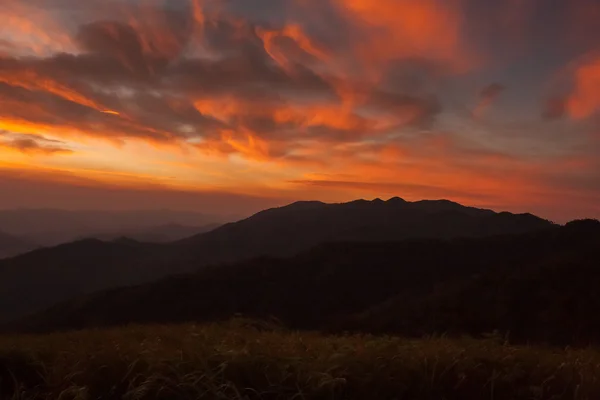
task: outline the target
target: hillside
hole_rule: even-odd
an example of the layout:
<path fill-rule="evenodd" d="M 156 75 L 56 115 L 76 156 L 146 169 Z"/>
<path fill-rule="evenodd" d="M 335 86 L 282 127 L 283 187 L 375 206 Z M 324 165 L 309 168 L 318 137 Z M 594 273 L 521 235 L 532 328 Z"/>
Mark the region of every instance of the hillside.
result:
<path fill-rule="evenodd" d="M 164 276 L 169 267 L 165 265 L 171 258 L 159 245 L 145 245 L 132 241 L 104 242 L 97 240 L 85 240 L 50 248 L 40 249 L 15 258 L 0 261 L 0 320 L 15 318 L 37 310 L 43 309 L 56 302 L 66 300 L 74 296 L 128 283 L 134 284 L 147 282 Z"/>
<path fill-rule="evenodd" d="M 479 335 L 496 330 L 517 342 L 536 342 L 562 344 L 598 343 L 600 336 L 600 298 L 596 290 L 600 282 L 600 222 L 573 222 L 562 228 L 532 234 L 451 240 L 418 239 L 386 243 L 342 243 L 325 245 L 288 259 L 262 258 L 233 265 L 208 268 L 193 274 L 174 276 L 149 284 L 97 293 L 58 305 L 12 326 L 15 330 L 46 331 L 120 325 L 132 323 L 167 323 L 221 320 L 239 314 L 255 318 L 275 318 L 294 328 L 340 331 L 348 330 L 415 335 L 438 333 Z"/>
<path fill-rule="evenodd" d="M 491 235 L 539 231 L 556 227 L 549 222 L 528 214 L 517 215 L 467 207 L 447 201 L 427 201 L 411 203 L 395 198 L 388 201 L 359 201 L 341 204 L 327 204 L 316 202 L 303 202 L 261 212 L 245 220 L 225 225 L 215 230 L 167 245 L 141 244 L 131 240 L 121 240 L 109 243 L 96 240 L 86 240 L 42 250 L 13 259 L 0 262 L 0 321 L 5 321 L 38 311 L 69 298 L 99 290 L 143 283 L 169 275 L 195 271 L 205 266 L 241 261 L 260 256 L 292 256 L 322 243 L 345 241 L 361 242 L 396 241 L 412 237 L 429 238 L 482 237 Z"/>
<path fill-rule="evenodd" d="M 107 241 L 112 241 L 123 238 L 131 239 L 135 241 L 149 243 L 167 243 L 182 240 L 189 237 L 203 233 L 209 232 L 219 227 L 221 224 L 216 223 L 199 226 L 189 226 L 172 223 L 170 224 L 162 225 L 148 228 L 123 230 L 112 232 L 100 233 L 88 235 L 86 238 L 92 238 Z"/>
<path fill-rule="evenodd" d="M 290 256 L 309 249 L 321 243 L 345 241 L 395 241 L 410 238 L 432 238 L 481 237 L 494 235 L 530 232 L 548 228 L 554 226 L 549 222 L 529 214 L 496 213 L 490 210 L 467 207 L 447 200 L 408 202 L 396 197 L 386 201 L 377 199 L 372 201 L 359 200 L 340 204 L 329 204 L 318 202 L 299 202 L 283 207 L 263 211 L 245 220 L 223 226 L 207 234 L 200 235 L 181 241 L 180 245 L 193 249 L 195 254 L 202 254 L 205 260 L 211 263 L 225 262 L 265 255 Z"/>
<path fill-rule="evenodd" d="M 402 293 L 345 320 L 343 324 L 344 328 L 372 332 L 399 332 L 416 336 L 433 332 L 480 335 L 484 332 L 498 331 L 512 342 L 524 343 L 528 342 L 564 345 L 600 344 L 600 297 L 596 289 L 600 283 L 600 224 L 596 221 L 578 221 L 567 225 L 555 239 L 552 248 L 548 248 L 535 262 L 507 264 L 491 264 L 490 268 L 466 278 L 438 285 L 432 290 L 419 293 Z M 511 250 L 520 255 L 526 250 L 517 247 Z"/>
<path fill-rule="evenodd" d="M 0 259 L 5 258 L 12 257 L 32 250 L 38 247 L 37 245 L 30 241 L 1 232 L 0 233 Z"/>

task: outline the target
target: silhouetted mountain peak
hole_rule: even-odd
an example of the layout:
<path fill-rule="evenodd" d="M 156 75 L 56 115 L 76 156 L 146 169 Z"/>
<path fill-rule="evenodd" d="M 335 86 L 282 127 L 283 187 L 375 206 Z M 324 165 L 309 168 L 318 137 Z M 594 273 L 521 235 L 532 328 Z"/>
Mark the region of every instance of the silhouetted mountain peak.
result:
<path fill-rule="evenodd" d="M 437 200 L 422 200 L 411 203 L 416 206 L 421 206 L 433 208 L 448 209 L 458 209 L 467 208 L 467 207 L 453 201 L 445 199 L 441 199 Z"/>
<path fill-rule="evenodd" d="M 266 212 L 274 210 L 292 210 L 311 209 L 317 207 L 325 206 L 327 204 L 319 201 L 298 201 L 288 205 L 271 209 L 266 210 L 261 212 Z"/>
<path fill-rule="evenodd" d="M 569 222 L 564 226 L 568 227 L 573 228 L 587 227 L 600 228 L 600 221 L 596 219 L 580 219 L 578 220 L 574 220 Z"/>
<path fill-rule="evenodd" d="M 525 221 L 526 220 L 543 222 L 552 225 L 549 221 L 539 217 L 530 213 L 518 213 L 516 214 L 505 211 L 502 212 L 496 213 L 495 212 L 495 216 L 498 218 L 502 218 Z"/>
<path fill-rule="evenodd" d="M 595 219 L 582 219 L 580 220 L 576 220 L 569 222 L 565 225 L 565 231 L 571 234 L 600 234 L 600 221 Z"/>
<path fill-rule="evenodd" d="M 358 199 L 345 203 L 340 203 L 340 205 L 368 205 L 373 203 L 365 199 Z"/>
<path fill-rule="evenodd" d="M 298 201 L 288 205 L 267 209 L 259 212 L 243 220 L 236 222 L 226 224 L 217 230 L 222 231 L 225 227 L 229 227 L 252 220 L 257 220 L 267 218 L 271 216 L 278 215 L 287 214 L 326 207 L 328 205 L 322 202 L 316 201 Z M 198 237 L 205 236 L 202 234 L 198 235 Z"/>
<path fill-rule="evenodd" d="M 393 197 L 388 200 L 387 203 L 392 204 L 405 204 L 408 202 L 402 198 L 395 196 L 397 197 Z"/>

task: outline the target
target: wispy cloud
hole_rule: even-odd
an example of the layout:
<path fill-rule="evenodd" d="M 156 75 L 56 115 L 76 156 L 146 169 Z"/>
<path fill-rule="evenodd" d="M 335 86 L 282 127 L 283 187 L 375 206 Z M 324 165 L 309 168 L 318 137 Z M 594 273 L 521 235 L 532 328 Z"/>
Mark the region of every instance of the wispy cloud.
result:
<path fill-rule="evenodd" d="M 65 154 L 72 153 L 72 150 L 66 147 L 64 142 L 45 138 L 45 137 L 33 134 L 17 134 L 4 131 L 0 131 L 0 147 L 3 147 L 25 153 L 50 154 L 56 154 L 60 153 Z"/>

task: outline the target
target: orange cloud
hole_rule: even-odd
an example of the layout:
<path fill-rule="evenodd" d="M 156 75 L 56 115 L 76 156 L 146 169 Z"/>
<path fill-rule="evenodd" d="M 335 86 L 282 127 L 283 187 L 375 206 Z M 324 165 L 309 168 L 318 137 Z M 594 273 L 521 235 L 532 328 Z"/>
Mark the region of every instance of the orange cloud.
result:
<path fill-rule="evenodd" d="M 26 120 L 1 117 L 0 120 L 0 130 L 5 131 L 24 134 L 33 133 L 35 134 L 42 133 L 55 129 L 56 127 L 49 125 L 45 125 L 32 122 Z M 69 127 L 65 127 L 63 128 L 70 129 Z"/>
<path fill-rule="evenodd" d="M 479 148 L 470 148 L 456 138 L 441 134 L 435 134 L 391 145 L 365 147 L 346 152 L 329 154 L 327 165 L 320 168 L 318 174 L 307 174 L 290 182 L 299 191 L 313 191 L 323 197 L 335 195 L 347 199 L 362 197 L 385 197 L 399 194 L 410 201 L 425 198 L 449 198 L 463 203 L 486 207 L 506 209 L 519 212 L 529 211 L 534 207 L 562 220 L 568 215 L 585 210 L 599 209 L 589 199 L 599 198 L 597 187 L 592 181 L 598 175 L 594 172 L 599 165 L 592 153 L 577 160 L 572 157 L 544 158 L 533 161 Z M 577 203 L 579 210 L 556 210 Z M 590 171 L 586 178 L 582 179 L 582 171 Z"/>
<path fill-rule="evenodd" d="M 358 141 L 364 138 L 385 135 L 395 128 L 419 124 L 435 116 L 440 110 L 434 98 L 382 92 L 377 88 L 359 83 L 337 68 L 328 68 L 329 64 L 341 64 L 339 55 L 323 46 L 299 24 L 283 24 L 280 28 L 258 25 L 222 14 L 222 9 L 212 14 L 201 1 L 193 1 L 191 13 L 165 9 L 162 0 L 144 0 L 138 8 L 128 5 L 120 6 L 122 21 L 104 20 L 105 10 L 99 6 L 98 20 L 81 25 L 75 39 L 82 53 L 75 56 L 62 54 L 30 59 L 8 58 L 0 61 L 0 82 L 12 88 L 3 96 L 0 86 L 0 101 L 11 106 L 2 120 L 5 128 L 24 133 L 49 131 L 71 137 L 78 135 L 104 136 L 116 143 L 121 139 L 138 137 L 144 140 L 186 143 L 201 133 L 203 143 L 223 142 L 224 146 L 210 145 L 212 149 L 225 149 L 253 158 L 266 152 L 247 149 L 270 148 L 269 155 L 279 157 L 295 152 L 295 136 L 312 140 L 321 135 L 325 141 Z M 184 58 L 186 48 L 201 42 L 212 52 L 221 50 L 225 55 L 218 58 Z M 66 103 L 70 103 L 101 112 L 97 115 Z M 26 113 L 19 108 L 26 103 L 30 112 Z M 286 138 L 277 137 L 277 132 L 286 132 Z"/>
<path fill-rule="evenodd" d="M 62 28 L 61 24 L 43 9 L 19 0 L 3 0 L 0 6 L 0 20 L 2 20 L 2 29 L 0 33 L 0 55 L 2 51 L 2 40 L 9 40 L 4 44 L 10 44 L 6 50 L 8 52 L 15 52 L 27 56 L 32 54 L 40 56 L 48 55 L 60 51 L 72 51 L 75 47 L 69 33 Z"/>
<path fill-rule="evenodd" d="M 269 160 L 269 147 L 266 141 L 262 140 L 248 131 L 243 135 L 230 131 L 223 131 L 221 135 L 223 141 L 240 154 L 250 159 L 263 160 Z"/>
<path fill-rule="evenodd" d="M 367 0 L 336 0 L 339 9 L 358 30 L 356 51 L 372 80 L 377 80 L 388 66 L 389 62 L 399 58 L 430 58 L 436 61 L 449 62 L 459 71 L 470 65 L 472 56 L 468 54 L 461 37 L 461 30 L 463 21 L 459 2 L 452 0 L 448 1 L 424 0 L 416 2 L 409 0 L 383 0 L 375 2 Z"/>
<path fill-rule="evenodd" d="M 574 89 L 566 103 L 566 108 L 570 116 L 575 119 L 582 119 L 590 116 L 600 109 L 600 55 L 589 59 L 577 67 L 574 73 Z"/>
<path fill-rule="evenodd" d="M 34 71 L 21 70 L 11 71 L 6 72 L 0 71 L 0 82 L 13 86 L 21 87 L 25 89 L 46 92 L 55 95 L 64 99 L 96 110 L 102 112 L 117 113 L 111 110 L 108 110 L 93 100 L 86 97 L 76 91 L 65 86 L 45 76 L 41 76 Z"/>
<path fill-rule="evenodd" d="M 186 16 L 174 17 L 169 18 L 169 14 L 162 11 L 161 5 L 165 3 L 164 0 L 143 0 L 139 8 L 130 13 L 129 19 L 129 23 L 139 34 L 142 51 L 146 54 L 159 57 L 170 60 L 180 55 L 194 29 L 193 23 L 196 23 Z"/>
<path fill-rule="evenodd" d="M 264 29 L 260 27 L 256 28 L 256 32 L 263 42 L 266 52 L 283 68 L 287 71 L 293 73 L 294 66 L 287 53 L 293 51 L 293 49 L 288 49 L 288 52 L 285 51 L 286 44 L 285 40 L 288 40 L 287 46 L 291 41 L 299 49 L 318 60 L 322 62 L 331 62 L 331 57 L 327 52 L 314 43 L 312 39 L 308 37 L 301 27 L 295 23 L 290 25 L 286 25 L 280 30 L 272 30 Z"/>

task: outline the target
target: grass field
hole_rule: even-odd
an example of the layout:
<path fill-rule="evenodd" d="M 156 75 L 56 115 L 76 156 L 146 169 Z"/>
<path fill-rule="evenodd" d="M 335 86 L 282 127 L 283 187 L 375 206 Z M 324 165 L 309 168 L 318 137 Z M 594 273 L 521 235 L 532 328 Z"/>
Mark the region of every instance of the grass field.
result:
<path fill-rule="evenodd" d="M 352 336 L 337 337 L 267 328 L 258 323 L 236 320 L 225 324 L 168 326 L 135 326 L 111 330 L 88 331 L 40 336 L 0 336 L 0 398 L 5 399 L 328 399 L 588 399 L 600 399 L 600 353 L 594 349 L 551 349 L 509 346 L 496 339 L 483 340 L 432 338 L 413 340 L 392 337 Z"/>

